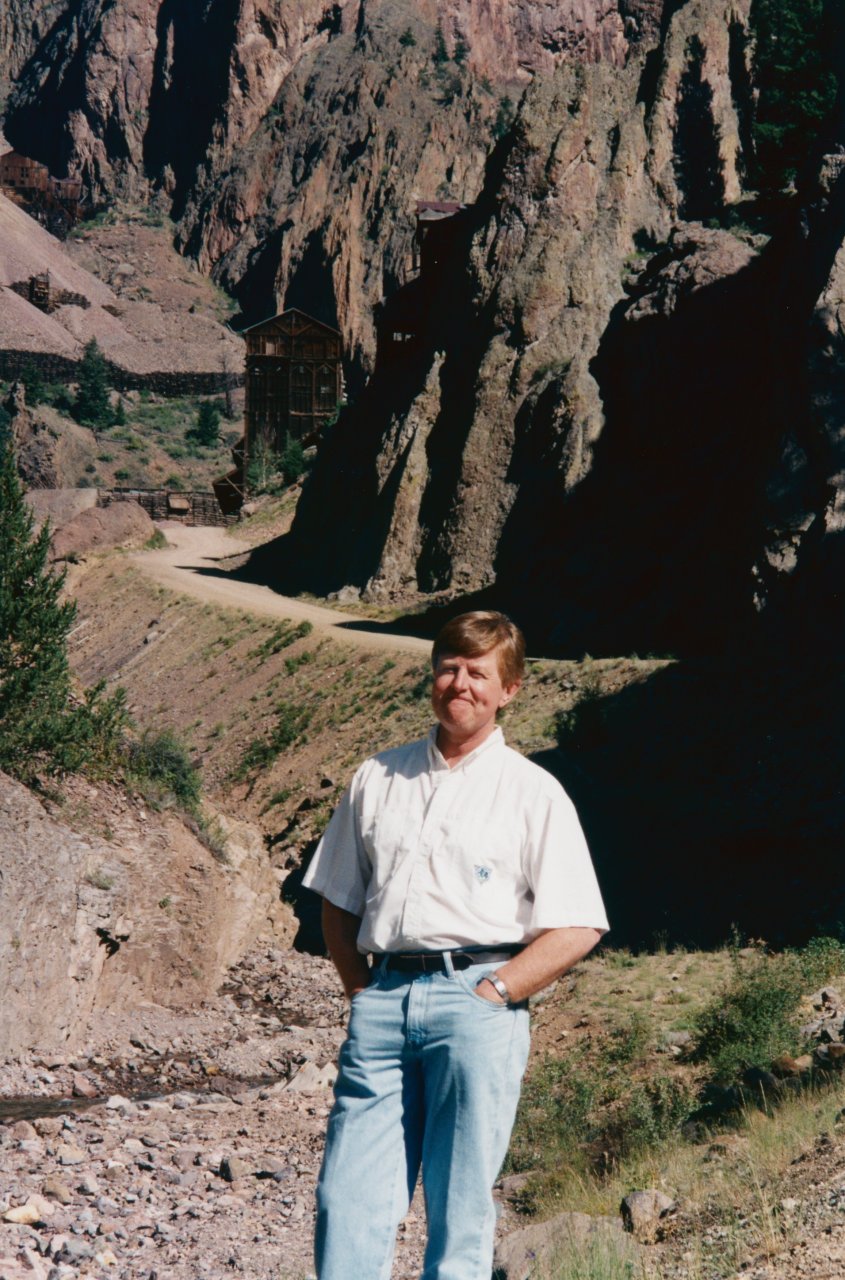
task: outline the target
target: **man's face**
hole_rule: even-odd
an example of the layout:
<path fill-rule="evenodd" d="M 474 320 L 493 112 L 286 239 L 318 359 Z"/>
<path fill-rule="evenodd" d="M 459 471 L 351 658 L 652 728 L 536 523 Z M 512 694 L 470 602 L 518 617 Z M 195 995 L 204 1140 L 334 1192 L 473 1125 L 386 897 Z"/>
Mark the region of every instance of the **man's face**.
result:
<path fill-rule="evenodd" d="M 432 704 L 436 718 L 449 739 L 455 742 L 465 742 L 477 737 L 479 744 L 495 726 L 496 713 L 512 699 L 519 687 L 519 683 L 509 686 L 504 685 L 499 667 L 498 652 L 494 649 L 475 657 L 441 654 L 434 672 Z"/>

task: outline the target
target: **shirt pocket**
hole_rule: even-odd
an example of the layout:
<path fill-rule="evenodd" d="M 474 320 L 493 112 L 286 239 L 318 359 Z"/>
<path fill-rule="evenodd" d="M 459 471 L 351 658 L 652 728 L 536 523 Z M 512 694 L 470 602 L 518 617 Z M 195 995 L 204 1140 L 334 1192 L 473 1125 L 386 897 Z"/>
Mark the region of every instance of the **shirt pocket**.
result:
<path fill-rule="evenodd" d="M 491 819 L 472 822 L 462 821 L 444 823 L 441 851 L 437 860 L 439 875 L 445 890 L 459 895 L 459 902 L 479 919 L 489 923 L 506 923 L 515 919 L 516 905 L 522 891 L 521 855 L 518 836 L 509 823 Z"/>

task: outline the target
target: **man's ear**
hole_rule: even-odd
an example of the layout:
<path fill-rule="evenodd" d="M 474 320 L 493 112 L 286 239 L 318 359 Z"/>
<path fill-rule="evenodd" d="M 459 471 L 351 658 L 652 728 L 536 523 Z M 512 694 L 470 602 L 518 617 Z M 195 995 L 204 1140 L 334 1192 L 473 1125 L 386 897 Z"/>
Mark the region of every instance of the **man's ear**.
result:
<path fill-rule="evenodd" d="M 500 709 L 507 705 L 514 697 L 520 689 L 522 681 L 518 679 L 512 684 L 504 688 L 502 697 L 499 704 Z"/>

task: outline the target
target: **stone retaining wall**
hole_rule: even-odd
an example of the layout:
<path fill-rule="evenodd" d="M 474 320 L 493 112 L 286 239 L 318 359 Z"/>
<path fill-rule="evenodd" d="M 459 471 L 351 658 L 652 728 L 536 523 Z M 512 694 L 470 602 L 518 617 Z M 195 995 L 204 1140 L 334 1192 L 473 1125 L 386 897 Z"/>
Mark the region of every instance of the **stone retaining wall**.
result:
<path fill-rule="evenodd" d="M 107 361 L 109 381 L 117 391 L 145 389 L 166 396 L 182 396 L 219 394 L 230 388 L 243 386 L 244 374 L 229 372 L 169 372 L 135 373 Z M 26 366 L 32 366 L 49 382 L 76 382 L 79 362 L 70 358 L 52 353 L 11 350 L 0 350 L 0 378 L 10 380 L 20 376 Z"/>

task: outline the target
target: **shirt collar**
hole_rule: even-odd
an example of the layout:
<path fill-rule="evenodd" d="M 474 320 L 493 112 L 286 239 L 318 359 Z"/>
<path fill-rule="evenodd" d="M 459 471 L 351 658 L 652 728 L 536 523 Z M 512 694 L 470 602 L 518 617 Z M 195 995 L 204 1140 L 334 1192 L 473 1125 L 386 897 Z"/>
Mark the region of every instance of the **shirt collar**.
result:
<path fill-rule="evenodd" d="M 433 772 L 445 771 L 451 773 L 464 769 L 487 751 L 504 746 L 504 736 L 501 728 L 497 726 L 480 745 L 460 761 L 450 767 L 443 756 L 435 742 L 439 725 L 435 724 L 429 732 L 427 739 L 427 750 L 429 765 Z"/>

